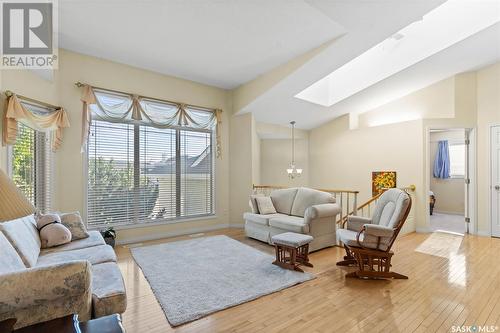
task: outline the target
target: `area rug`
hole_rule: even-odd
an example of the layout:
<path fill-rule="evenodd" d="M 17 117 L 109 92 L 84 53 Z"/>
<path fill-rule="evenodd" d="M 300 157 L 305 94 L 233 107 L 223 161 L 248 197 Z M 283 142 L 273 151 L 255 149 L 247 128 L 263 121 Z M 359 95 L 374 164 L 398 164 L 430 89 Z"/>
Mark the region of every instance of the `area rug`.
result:
<path fill-rule="evenodd" d="M 284 269 L 272 264 L 274 257 L 241 243 L 226 236 L 216 236 L 135 248 L 131 249 L 133 257 L 142 270 L 163 310 L 168 320 L 172 326 L 177 326 L 197 319 L 220 310 L 228 308 L 295 285 L 313 278 L 313 275 Z"/>

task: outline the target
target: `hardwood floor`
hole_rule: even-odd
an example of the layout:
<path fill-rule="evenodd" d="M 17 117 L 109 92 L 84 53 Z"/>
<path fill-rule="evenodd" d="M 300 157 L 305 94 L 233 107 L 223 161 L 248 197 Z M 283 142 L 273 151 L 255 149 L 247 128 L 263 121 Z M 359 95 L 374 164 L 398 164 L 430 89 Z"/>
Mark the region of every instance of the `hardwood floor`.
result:
<path fill-rule="evenodd" d="M 128 333 L 181 332 L 410 332 L 451 332 L 452 325 L 500 326 L 500 239 L 472 236 L 461 236 L 443 233 L 421 234 L 415 233 L 399 237 L 394 247 L 396 253 L 393 260 L 393 267 L 395 271 L 409 276 L 409 280 L 377 281 L 366 281 L 344 278 L 344 274 L 353 268 L 339 268 L 335 264 L 343 255 L 342 249 L 337 247 L 321 250 L 309 255 L 314 268 L 305 267 L 306 271 L 313 272 L 317 278 L 302 284 L 220 312 L 176 328 L 171 328 L 162 310 L 143 275 L 131 256 L 128 247 L 118 246 L 116 250 L 128 292 L 128 309 L 123 315 L 123 323 Z M 220 231 L 207 233 L 203 236 L 223 234 L 272 254 L 273 248 L 263 243 L 246 238 L 241 229 L 226 229 Z M 142 243 L 146 245 L 192 238 L 185 236 Z"/>

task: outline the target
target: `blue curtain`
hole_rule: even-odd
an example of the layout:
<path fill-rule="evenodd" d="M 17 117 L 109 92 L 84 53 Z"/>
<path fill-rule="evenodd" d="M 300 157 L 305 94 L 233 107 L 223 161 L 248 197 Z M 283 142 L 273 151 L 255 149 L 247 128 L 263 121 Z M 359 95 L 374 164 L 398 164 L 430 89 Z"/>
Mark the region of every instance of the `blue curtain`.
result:
<path fill-rule="evenodd" d="M 439 141 L 434 163 L 433 175 L 435 178 L 439 178 L 446 179 L 450 177 L 450 165 L 449 148 L 448 141 L 444 140 L 445 141 Z"/>

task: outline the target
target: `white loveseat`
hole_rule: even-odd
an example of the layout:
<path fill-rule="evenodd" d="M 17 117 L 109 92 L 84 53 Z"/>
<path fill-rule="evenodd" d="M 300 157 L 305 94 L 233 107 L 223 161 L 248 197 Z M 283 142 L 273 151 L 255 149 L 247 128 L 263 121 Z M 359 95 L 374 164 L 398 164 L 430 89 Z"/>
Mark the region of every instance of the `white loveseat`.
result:
<path fill-rule="evenodd" d="M 72 314 L 78 314 L 80 321 L 116 313 L 123 313 L 126 308 L 126 295 L 122 275 L 116 263 L 116 257 L 112 248 L 106 244 L 98 231 L 89 231 L 90 236 L 58 247 L 42 249 L 33 215 L 11 221 L 0 223 L 0 321 L 10 318 L 17 318 L 15 329 Z"/>
<path fill-rule="evenodd" d="M 336 244 L 336 224 L 337 216 L 341 210 L 340 206 L 336 202 L 335 197 L 329 193 L 307 188 L 295 188 L 281 189 L 271 192 L 270 196 L 277 213 L 264 215 L 255 210 L 254 205 L 250 201 L 251 212 L 244 213 L 245 227 L 246 236 L 272 244 L 271 237 L 275 235 L 287 232 L 293 232 L 311 235 L 314 239 L 310 246 L 311 251 L 322 249 Z"/>

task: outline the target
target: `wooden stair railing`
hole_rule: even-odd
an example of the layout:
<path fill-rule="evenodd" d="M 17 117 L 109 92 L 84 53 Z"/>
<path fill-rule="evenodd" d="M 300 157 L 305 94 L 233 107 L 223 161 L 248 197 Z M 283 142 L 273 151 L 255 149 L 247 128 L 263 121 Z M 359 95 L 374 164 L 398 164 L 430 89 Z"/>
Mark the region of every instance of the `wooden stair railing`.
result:
<path fill-rule="evenodd" d="M 342 221 L 346 220 L 348 215 L 356 214 L 358 210 L 357 203 L 359 191 L 352 190 L 336 189 L 321 189 L 317 188 L 316 190 L 331 193 L 336 199 L 337 204 L 341 207 L 341 213 L 337 221 L 337 224 L 342 224 Z M 285 186 L 265 185 L 253 185 L 253 191 L 255 194 L 260 193 L 267 195 L 274 190 L 287 188 L 289 188 Z"/>

